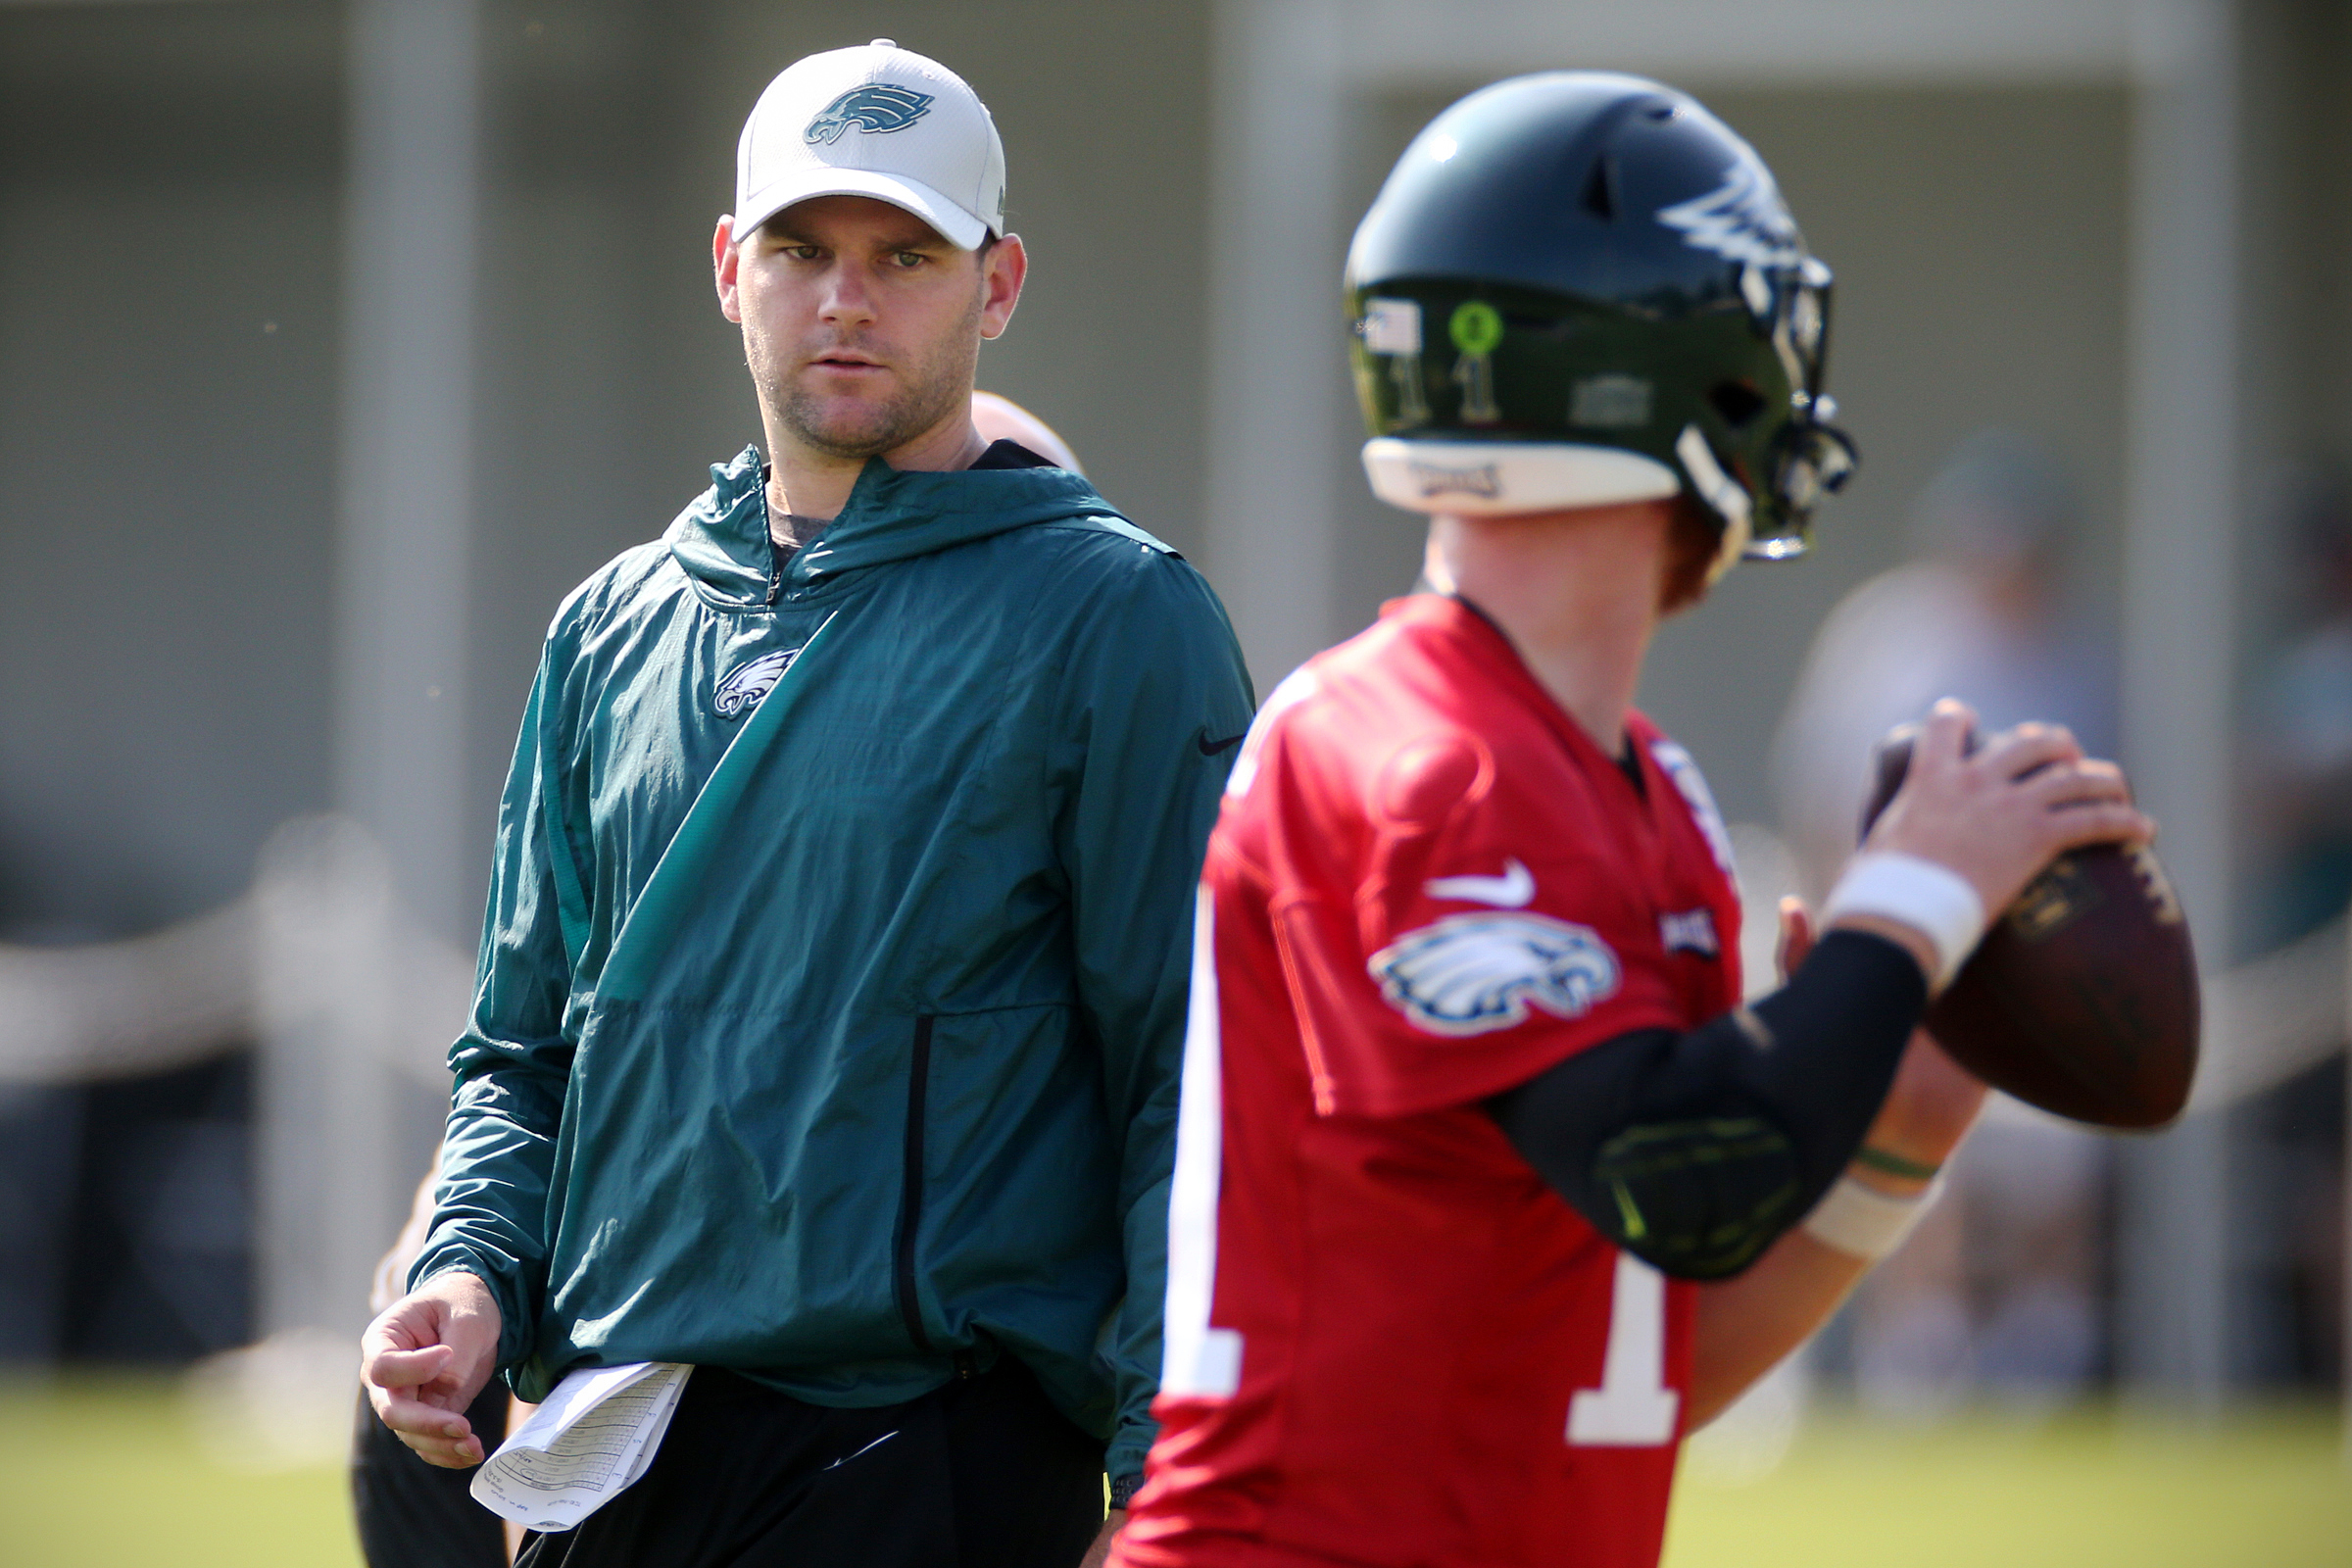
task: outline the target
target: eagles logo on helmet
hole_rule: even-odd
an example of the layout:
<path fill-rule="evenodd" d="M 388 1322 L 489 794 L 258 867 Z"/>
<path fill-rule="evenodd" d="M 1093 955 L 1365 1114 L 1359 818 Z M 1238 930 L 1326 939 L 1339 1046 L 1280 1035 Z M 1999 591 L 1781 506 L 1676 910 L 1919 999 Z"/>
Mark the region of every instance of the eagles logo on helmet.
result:
<path fill-rule="evenodd" d="M 1742 556 L 1782 559 L 1803 552 L 1812 510 L 1850 475 L 1857 459 L 1823 387 L 1832 272 L 1807 251 L 1767 166 L 1743 140 L 1690 96 L 1640 76 L 1558 71 L 1510 79 L 1468 96 L 1435 120 L 1404 153 L 1354 236 L 1346 276 L 1357 390 L 1372 436 L 1362 454 L 1375 493 L 1406 511 L 1500 514 L 1695 495 L 1723 527 L 1710 580 Z M 1479 486 L 1430 484 L 1433 472 L 1492 475 Z"/>

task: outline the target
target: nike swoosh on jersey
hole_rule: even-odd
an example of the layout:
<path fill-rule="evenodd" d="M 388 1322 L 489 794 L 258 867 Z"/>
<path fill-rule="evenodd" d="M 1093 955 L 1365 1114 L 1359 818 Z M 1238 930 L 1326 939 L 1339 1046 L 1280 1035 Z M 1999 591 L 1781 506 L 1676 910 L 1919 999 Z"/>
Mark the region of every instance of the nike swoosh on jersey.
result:
<path fill-rule="evenodd" d="M 1204 727 L 1197 737 L 1197 744 L 1202 756 L 1213 757 L 1239 744 L 1248 735 L 1246 730 L 1225 738 L 1211 741 Z"/>
<path fill-rule="evenodd" d="M 1513 858 L 1506 858 L 1504 873 L 1499 876 L 1462 875 L 1434 879 L 1425 884 L 1426 893 L 1435 898 L 1481 903 L 1507 908 L 1523 907 L 1531 901 L 1536 891 L 1535 879 L 1525 863 Z"/>

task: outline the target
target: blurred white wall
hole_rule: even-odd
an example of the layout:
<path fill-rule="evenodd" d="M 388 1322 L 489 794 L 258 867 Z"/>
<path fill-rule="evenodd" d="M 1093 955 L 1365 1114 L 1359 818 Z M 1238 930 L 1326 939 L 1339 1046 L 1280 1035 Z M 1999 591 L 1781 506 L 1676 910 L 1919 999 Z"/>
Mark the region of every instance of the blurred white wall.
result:
<path fill-rule="evenodd" d="M 478 907 L 496 794 L 541 632 L 561 594 L 613 553 L 652 535 L 758 427 L 736 342 L 709 296 L 708 232 L 728 202 L 738 122 L 767 76 L 798 54 L 888 34 L 955 64 L 995 107 L 1007 143 L 1012 217 L 1036 258 L 1029 298 L 981 375 L 1061 428 L 1108 495 L 1202 564 L 1231 604 L 1261 688 L 1410 582 L 1419 526 L 1363 497 L 1337 289 L 1347 232 L 1403 140 L 1451 96 L 1496 74 L 1558 64 L 1647 70 L 1696 89 L 1760 145 L 1839 281 L 1832 374 L 1866 454 L 1858 484 L 1823 513 L 1816 560 L 1741 573 L 1659 645 L 1644 700 L 1702 756 L 1734 816 L 1762 817 L 1762 751 L 1813 624 L 1840 591 L 1895 559 L 1909 496 L 1954 439 L 1984 422 L 2026 426 L 2072 459 L 2092 504 L 2080 586 L 2130 633 L 2136 704 L 2129 758 L 2168 826 L 2167 852 L 2210 933 L 2230 883 L 2224 746 L 2236 653 L 2272 580 L 2239 569 L 2266 543 L 2238 504 L 2259 467 L 2296 446 L 2352 454 L 2352 290 L 2339 260 L 2352 236 L 2352 26 L 2339 0 L 1656 0 L 1640 7 L 1587 0 L 1213 0 L 1112 12 L 1072 0 L 895 0 L 815 10 L 738 0 L 473 0 L 442 9 L 282 0 L 111 6 L 0 3 L 0 936 L 122 937 L 230 903 L 278 822 L 340 802 L 372 818 L 425 929 L 463 943 Z M 2152 1145 L 2133 1277 L 2144 1315 L 2132 1366 L 2180 1387 L 2215 1386 L 2218 1149 L 2196 1135 Z M 470 61 L 442 34 L 439 78 L 366 75 L 371 46 L 409 69 L 433 52 L 350 24 L 465 15 L 479 26 Z M 372 1157 L 385 1194 L 420 1159 L 429 1117 Z M 423 103 L 478 73 L 478 134 Z"/>

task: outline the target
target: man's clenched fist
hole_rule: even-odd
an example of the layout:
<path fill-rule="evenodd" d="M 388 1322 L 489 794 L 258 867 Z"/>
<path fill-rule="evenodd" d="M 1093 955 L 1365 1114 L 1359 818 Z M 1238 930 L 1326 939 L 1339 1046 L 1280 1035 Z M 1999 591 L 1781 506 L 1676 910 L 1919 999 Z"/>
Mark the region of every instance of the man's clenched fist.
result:
<path fill-rule="evenodd" d="M 363 1375 L 373 1409 L 400 1441 L 432 1464 L 463 1469 L 480 1463 L 488 1451 L 464 1415 L 492 1373 L 502 1326 L 501 1313 L 488 1288 L 472 1273 L 455 1271 L 438 1274 L 391 1305 L 370 1324 L 362 1339 Z"/>

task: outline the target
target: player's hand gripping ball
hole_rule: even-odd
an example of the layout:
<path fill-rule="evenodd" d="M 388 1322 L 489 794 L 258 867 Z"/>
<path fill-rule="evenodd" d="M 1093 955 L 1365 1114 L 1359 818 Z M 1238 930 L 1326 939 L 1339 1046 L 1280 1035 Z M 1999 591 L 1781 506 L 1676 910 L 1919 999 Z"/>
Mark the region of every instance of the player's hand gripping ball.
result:
<path fill-rule="evenodd" d="M 2055 858 L 1991 924 L 1971 958 L 1928 1010 L 1925 1027 L 1955 1059 L 1996 1089 L 2069 1119 L 2112 1128 L 2154 1129 L 2175 1120 L 2185 1105 L 2198 1055 L 2201 995 L 2191 941 L 2179 900 L 2152 850 L 2145 846 L 2101 845 L 2071 851 Z M 1865 833 L 1903 783 L 1918 726 L 1904 724 L 1889 734 L 1876 755 L 1875 787 L 1862 818 Z"/>

